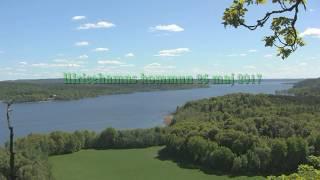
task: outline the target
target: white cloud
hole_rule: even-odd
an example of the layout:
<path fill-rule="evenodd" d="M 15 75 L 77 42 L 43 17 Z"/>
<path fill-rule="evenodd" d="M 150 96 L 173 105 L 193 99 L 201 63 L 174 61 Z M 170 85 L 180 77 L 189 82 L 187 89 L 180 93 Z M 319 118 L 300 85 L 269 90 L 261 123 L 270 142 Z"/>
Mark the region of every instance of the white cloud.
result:
<path fill-rule="evenodd" d="M 58 59 L 54 59 L 51 61 L 58 63 L 65 63 L 69 61 L 68 59 L 64 59 L 60 58 Z"/>
<path fill-rule="evenodd" d="M 77 64 L 73 66 L 75 66 L 84 64 L 88 63 L 87 62 L 83 60 L 88 58 L 89 57 L 85 54 L 84 54 L 77 57 L 69 58 L 58 58 L 50 60 L 54 63 L 43 63 L 33 64 L 30 66 L 50 66 L 55 67 L 68 66 L 72 66 L 72 64 Z"/>
<path fill-rule="evenodd" d="M 259 51 L 255 49 L 250 49 L 246 51 L 247 52 L 236 54 L 229 54 L 226 56 L 231 57 L 245 57 L 249 55 L 248 53 L 255 53 Z"/>
<path fill-rule="evenodd" d="M 258 51 L 259 50 L 253 49 L 248 50 L 249 53 L 254 53 Z"/>
<path fill-rule="evenodd" d="M 173 69 L 177 68 L 174 66 L 166 66 L 162 65 L 159 63 L 152 63 L 147 65 L 143 68 L 148 69 L 160 69 L 158 68 L 165 69 Z"/>
<path fill-rule="evenodd" d="M 79 41 L 81 42 L 77 42 L 76 41 L 75 46 L 88 46 L 89 44 L 89 42 L 85 41 Z"/>
<path fill-rule="evenodd" d="M 264 58 L 272 58 L 274 56 L 271 54 L 268 54 L 264 55 Z"/>
<path fill-rule="evenodd" d="M 320 28 L 307 28 L 304 32 L 299 35 L 302 37 L 307 36 L 311 36 L 320 38 Z"/>
<path fill-rule="evenodd" d="M 158 52 L 159 53 L 154 56 L 166 57 L 169 57 L 180 56 L 185 53 L 190 52 L 190 49 L 188 48 L 178 48 L 176 49 L 162 50 Z"/>
<path fill-rule="evenodd" d="M 115 26 L 116 25 L 112 23 L 107 21 L 100 21 L 96 23 L 89 23 L 83 24 L 78 27 L 79 30 L 93 29 L 106 28 L 111 28 Z"/>
<path fill-rule="evenodd" d="M 132 57 L 136 56 L 132 53 L 129 53 L 124 56 L 126 57 Z"/>
<path fill-rule="evenodd" d="M 158 25 L 154 27 L 151 27 L 150 30 L 153 31 L 163 31 L 176 32 L 180 32 L 184 31 L 184 28 L 181 27 L 175 24 L 170 24 L 168 25 Z"/>
<path fill-rule="evenodd" d="M 256 69 L 256 66 L 251 65 L 247 65 L 242 68 L 249 69 Z"/>
<path fill-rule="evenodd" d="M 305 66 L 309 65 L 305 62 L 301 62 L 300 64 L 299 62 L 299 66 Z"/>
<path fill-rule="evenodd" d="M 146 67 L 158 67 L 162 65 L 159 63 L 152 63 L 145 66 Z"/>
<path fill-rule="evenodd" d="M 243 53 L 239 54 L 230 54 L 226 56 L 231 57 L 240 57 L 238 56 L 243 57 L 244 57 L 248 55 L 249 54 Z"/>
<path fill-rule="evenodd" d="M 119 66 L 124 67 L 135 67 L 135 65 L 133 64 L 122 64 Z"/>
<path fill-rule="evenodd" d="M 159 63 L 156 62 L 154 63 L 149 64 L 143 67 L 144 71 L 152 73 L 167 72 L 165 71 L 171 70 L 176 68 L 175 66 L 167 65 L 162 65 Z"/>
<path fill-rule="evenodd" d="M 85 59 L 89 58 L 89 56 L 85 54 L 81 55 L 77 58 L 81 59 Z"/>
<path fill-rule="evenodd" d="M 112 65 L 121 65 L 125 64 L 125 63 L 115 60 L 101 60 L 96 63 L 101 64 L 107 65 L 105 64 Z"/>
<path fill-rule="evenodd" d="M 57 58 L 59 59 L 54 59 L 53 58 L 52 63 L 48 62 L 43 63 L 43 62 L 36 63 L 28 65 L 28 64 L 29 63 L 20 62 L 20 64 L 27 65 L 29 66 L 28 67 L 45 68 L 78 68 L 84 66 L 82 65 L 86 63 L 85 61 L 77 60 L 67 59 Z"/>
<path fill-rule="evenodd" d="M 19 62 L 19 64 L 23 65 L 27 65 L 28 63 L 24 61 L 20 61 L 22 62 Z"/>
<path fill-rule="evenodd" d="M 64 66 L 62 65 L 58 65 L 59 64 L 76 64 L 81 65 L 79 64 L 84 64 L 87 62 L 83 61 L 83 59 L 87 59 L 85 57 L 87 55 L 80 55 L 84 57 L 82 59 L 80 57 L 76 58 L 69 59 L 67 58 L 61 58 L 51 60 L 55 63 L 58 63 L 54 65 L 53 66 L 57 65 L 56 66 Z M 79 60 L 74 60 L 74 59 L 78 59 Z M 64 65 L 66 66 L 68 65 Z"/>
<path fill-rule="evenodd" d="M 110 50 L 107 48 L 97 48 L 92 51 L 99 52 L 106 52 Z"/>
<path fill-rule="evenodd" d="M 72 17 L 72 20 L 76 21 L 86 19 L 86 16 L 76 16 Z"/>
<path fill-rule="evenodd" d="M 55 64 L 54 62 L 54 64 L 46 63 L 34 63 L 36 64 L 31 64 L 32 67 L 48 68 L 63 67 L 80 67 L 81 65 L 73 63 L 59 63 Z"/>

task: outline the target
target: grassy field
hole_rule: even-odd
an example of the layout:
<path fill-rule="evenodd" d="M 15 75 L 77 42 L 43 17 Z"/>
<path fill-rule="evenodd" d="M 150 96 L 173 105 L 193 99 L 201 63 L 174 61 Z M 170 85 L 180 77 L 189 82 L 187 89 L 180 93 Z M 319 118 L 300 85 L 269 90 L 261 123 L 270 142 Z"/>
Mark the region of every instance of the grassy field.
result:
<path fill-rule="evenodd" d="M 187 180 L 203 180 L 226 179 L 233 179 L 237 180 L 246 179 L 264 179 L 261 177 L 234 177 L 211 175 L 206 174 L 197 169 L 187 169 L 179 167 L 177 164 L 171 161 L 165 161 L 157 159 L 157 154 L 161 147 L 154 147 L 152 148 L 124 150 L 103 150 L 105 151 L 89 150 L 81 151 L 70 155 L 66 155 L 50 157 L 50 161 L 53 167 L 52 168 L 54 177 L 58 180 L 102 180 L 106 179 L 115 180 Z"/>

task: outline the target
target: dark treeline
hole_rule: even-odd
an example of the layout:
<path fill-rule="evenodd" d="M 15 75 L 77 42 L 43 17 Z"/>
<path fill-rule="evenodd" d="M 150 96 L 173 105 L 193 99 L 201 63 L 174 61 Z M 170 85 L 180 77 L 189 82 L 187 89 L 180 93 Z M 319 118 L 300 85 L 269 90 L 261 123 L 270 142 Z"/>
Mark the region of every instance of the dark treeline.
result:
<path fill-rule="evenodd" d="M 15 142 L 16 159 L 15 164 L 15 171 L 18 179 L 25 180 L 42 180 L 53 179 L 50 169 L 50 165 L 48 162 L 48 156 L 65 154 L 77 152 L 82 149 L 102 149 L 141 148 L 153 146 L 165 145 L 165 136 L 166 132 L 165 128 L 155 127 L 157 128 L 145 129 L 123 130 L 116 130 L 112 128 L 108 128 L 98 134 L 91 131 L 75 131 L 74 133 L 58 132 L 53 132 L 47 135 L 39 134 L 31 134 L 26 137 L 17 139 Z M 9 155 L 7 145 L 6 148 L 0 148 L 0 179 L 4 179 L 9 177 Z"/>
<path fill-rule="evenodd" d="M 164 145 L 165 141 L 165 137 L 166 131 L 164 128 L 156 127 L 157 128 L 145 129 L 121 130 L 117 130 L 113 128 L 108 128 L 100 133 L 96 134 L 95 132 L 86 130 L 82 131 L 76 131 L 72 133 L 69 133 L 58 131 L 53 132 L 47 135 L 39 134 L 31 134 L 26 137 L 17 139 L 15 142 L 15 147 L 18 149 L 38 149 L 45 153 L 49 155 L 58 155 L 71 153 L 76 152 L 82 149 L 98 149 L 137 148 L 141 148 L 153 146 Z"/>
<path fill-rule="evenodd" d="M 295 171 L 300 164 L 307 163 L 308 156 L 313 155 L 320 156 L 320 98 L 287 96 L 261 95 L 237 94 L 224 96 L 196 101 L 187 103 L 175 112 L 173 122 L 169 129 L 168 138 L 166 145 L 166 152 L 173 157 L 190 162 L 206 169 L 221 171 L 229 173 L 273 174 L 284 173 Z"/>
<path fill-rule="evenodd" d="M 292 87 L 294 88 L 289 89 L 288 92 L 295 95 L 300 96 L 320 96 L 320 78 L 316 79 L 307 79 L 297 83 Z"/>
<path fill-rule="evenodd" d="M 201 88 L 208 87 L 207 85 L 194 83 L 195 84 L 144 84 L 140 83 L 134 84 L 64 84 L 62 79 L 54 79 L 50 80 L 31 80 L 9 81 L 4 81 L 0 82 L 0 100 L 5 101 L 10 100 L 16 102 L 31 102 L 35 101 L 58 100 L 69 100 L 80 99 L 88 97 L 95 97 L 103 95 L 116 94 L 130 93 L 144 91 L 174 90 L 178 89 Z"/>

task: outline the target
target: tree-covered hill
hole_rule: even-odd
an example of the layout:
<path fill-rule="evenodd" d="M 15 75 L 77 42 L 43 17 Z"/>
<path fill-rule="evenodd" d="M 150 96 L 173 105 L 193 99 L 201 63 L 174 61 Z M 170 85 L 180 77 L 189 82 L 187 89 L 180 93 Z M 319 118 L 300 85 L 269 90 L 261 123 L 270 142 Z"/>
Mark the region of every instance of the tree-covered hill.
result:
<path fill-rule="evenodd" d="M 4 81 L 0 82 L 0 101 L 12 100 L 16 102 L 29 102 L 36 101 L 59 100 L 71 100 L 97 96 L 113 94 L 130 93 L 144 91 L 148 91 L 171 90 L 179 89 L 200 88 L 207 87 L 207 85 L 201 84 L 144 84 L 140 83 L 134 84 L 64 84 L 63 79 L 50 79 L 44 80 L 28 80 L 8 81 Z"/>
<path fill-rule="evenodd" d="M 318 79 L 307 79 L 300 82 L 299 82 L 293 86 L 293 88 L 288 91 L 290 93 L 295 95 L 304 96 L 320 96 L 320 78 L 316 78 Z"/>
<path fill-rule="evenodd" d="M 183 107 L 177 108 L 171 125 L 169 129 L 166 152 L 173 157 L 179 157 L 179 158 L 208 169 L 236 173 L 263 173 L 270 174 L 295 171 L 300 164 L 306 163 L 308 155 L 320 155 L 320 98 L 308 97 L 285 96 L 265 95 L 234 94 L 221 97 L 217 97 L 186 103 Z"/>

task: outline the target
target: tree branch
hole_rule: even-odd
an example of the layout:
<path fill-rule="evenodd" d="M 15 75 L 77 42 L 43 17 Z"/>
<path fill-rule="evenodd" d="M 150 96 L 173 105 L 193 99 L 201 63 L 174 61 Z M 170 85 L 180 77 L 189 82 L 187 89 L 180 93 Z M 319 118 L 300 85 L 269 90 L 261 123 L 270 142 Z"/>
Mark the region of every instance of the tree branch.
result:
<path fill-rule="evenodd" d="M 240 26 L 241 25 L 251 30 L 255 30 L 259 27 L 263 27 L 263 26 L 268 20 L 272 15 L 277 14 L 281 14 L 287 12 L 293 12 L 291 11 L 295 10 L 295 15 L 299 14 L 298 13 L 298 8 L 301 2 L 305 8 L 305 3 L 304 5 L 303 0 L 297 0 L 297 2 L 289 8 L 284 8 L 286 7 L 283 3 L 282 8 L 282 10 L 276 10 L 271 12 L 267 12 L 265 16 L 262 19 L 258 20 L 256 25 L 248 25 L 244 23 L 240 22 Z M 297 21 L 294 21 L 294 25 L 295 23 Z M 280 1 L 279 2 L 281 5 Z"/>

